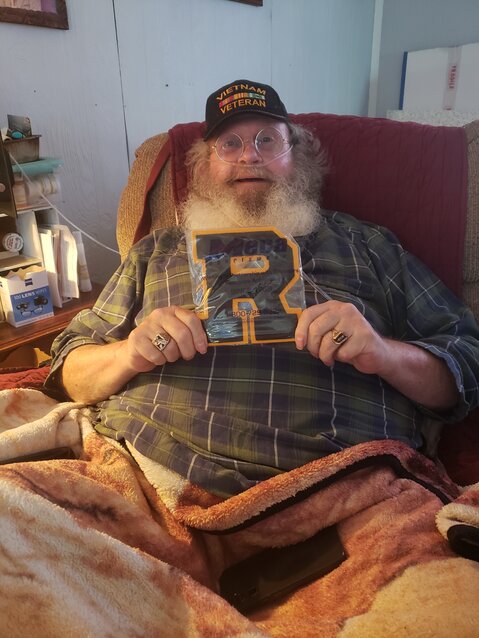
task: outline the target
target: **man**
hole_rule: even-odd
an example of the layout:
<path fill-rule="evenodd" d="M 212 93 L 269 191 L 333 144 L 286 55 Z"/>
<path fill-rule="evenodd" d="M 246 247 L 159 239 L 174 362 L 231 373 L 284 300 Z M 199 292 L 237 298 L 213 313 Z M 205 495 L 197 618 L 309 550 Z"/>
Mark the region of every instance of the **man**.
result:
<path fill-rule="evenodd" d="M 422 443 L 420 428 L 425 416 L 445 421 L 459 420 L 479 403 L 479 329 L 470 313 L 425 267 L 403 249 L 388 230 L 362 223 L 347 215 L 320 210 L 319 197 L 323 160 L 318 141 L 307 131 L 292 124 L 278 94 L 267 85 L 240 79 L 219 89 L 207 99 L 205 137 L 192 148 L 189 159 L 191 186 L 182 228 L 159 230 L 138 243 L 107 285 L 93 310 L 82 312 L 54 344 L 55 357 L 49 383 L 59 383 L 73 399 L 99 405 L 97 431 L 118 439 L 220 497 L 235 494 L 269 477 L 360 442 L 382 438 L 398 439 L 418 448 Z M 185 234 L 196 228 L 228 228 L 272 225 L 295 238 L 300 248 L 307 306 L 298 319 L 293 343 L 210 347 L 203 325 L 194 310 Z"/>

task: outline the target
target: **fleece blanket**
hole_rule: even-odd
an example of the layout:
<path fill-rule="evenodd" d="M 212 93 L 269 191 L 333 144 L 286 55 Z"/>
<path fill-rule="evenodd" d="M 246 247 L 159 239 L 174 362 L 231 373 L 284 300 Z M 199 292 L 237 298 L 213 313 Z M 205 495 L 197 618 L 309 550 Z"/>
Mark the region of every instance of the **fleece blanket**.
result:
<path fill-rule="evenodd" d="M 389 441 L 362 444 L 270 479 L 239 495 L 223 501 L 93 431 L 89 410 L 76 403 L 60 403 L 37 390 L 19 389 L 0 391 L 0 589 L 0 617 L 3 636 L 76 637 L 92 636 L 234 637 L 419 637 L 479 637 L 479 567 L 477 551 L 479 544 L 479 484 L 460 489 L 434 463 L 400 443 Z M 331 525 L 336 525 L 348 557 L 332 572 L 244 617 L 218 595 L 218 578 L 225 568 L 267 547 L 291 545 Z M 3 463 L 13 457 L 65 445 L 73 449 L 77 458 L 27 462 Z"/>

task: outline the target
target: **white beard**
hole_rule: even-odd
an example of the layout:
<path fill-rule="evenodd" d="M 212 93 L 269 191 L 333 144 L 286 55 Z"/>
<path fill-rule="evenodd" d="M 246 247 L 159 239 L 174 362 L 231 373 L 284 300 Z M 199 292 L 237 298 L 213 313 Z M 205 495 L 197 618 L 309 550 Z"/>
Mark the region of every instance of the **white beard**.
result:
<path fill-rule="evenodd" d="M 183 208 L 183 226 L 187 229 L 210 229 L 273 226 L 285 234 L 292 236 L 306 235 L 317 228 L 320 218 L 318 203 L 303 194 L 293 178 L 291 181 L 282 180 L 275 183 L 268 192 L 255 193 L 244 199 L 237 198 L 224 187 L 216 186 L 201 179 L 202 184 L 197 184 L 194 192 L 190 195 Z"/>

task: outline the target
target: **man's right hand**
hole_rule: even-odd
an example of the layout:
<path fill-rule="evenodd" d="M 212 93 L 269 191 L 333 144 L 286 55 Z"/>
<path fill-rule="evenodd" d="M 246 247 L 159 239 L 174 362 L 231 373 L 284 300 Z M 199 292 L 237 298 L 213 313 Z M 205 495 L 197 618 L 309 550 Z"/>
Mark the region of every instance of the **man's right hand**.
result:
<path fill-rule="evenodd" d="M 142 323 L 131 332 L 125 344 L 125 353 L 128 365 L 137 372 L 148 371 L 159 365 L 163 365 L 167 362 L 174 362 L 181 358 L 185 360 L 190 360 L 198 353 L 205 354 L 208 346 L 207 337 L 200 320 L 194 312 L 179 306 L 171 306 L 163 308 L 159 308 L 150 313 Z M 156 335 L 166 333 L 170 338 L 168 345 L 161 351 L 152 343 Z"/>
<path fill-rule="evenodd" d="M 91 404 L 97 403 L 120 391 L 137 373 L 149 371 L 157 366 L 180 359 L 190 360 L 198 353 L 207 353 L 207 338 L 201 322 L 193 311 L 177 306 L 155 309 L 139 326 L 135 328 L 125 340 L 103 345 L 88 344 L 72 350 L 66 357 L 61 372 L 61 381 L 65 390 L 72 399 Z M 171 340 L 162 352 L 151 342 L 159 334 L 167 333 Z"/>

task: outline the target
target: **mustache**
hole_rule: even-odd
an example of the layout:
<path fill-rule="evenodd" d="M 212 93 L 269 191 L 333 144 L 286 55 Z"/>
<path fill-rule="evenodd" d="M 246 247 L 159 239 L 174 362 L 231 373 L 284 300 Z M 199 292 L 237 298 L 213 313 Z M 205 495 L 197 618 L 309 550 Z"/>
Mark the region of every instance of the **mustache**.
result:
<path fill-rule="evenodd" d="M 272 182 L 276 182 L 277 180 L 276 176 L 262 165 L 263 166 L 253 165 L 238 165 L 232 165 L 233 169 L 227 181 L 227 184 L 239 179 L 263 179 Z"/>

